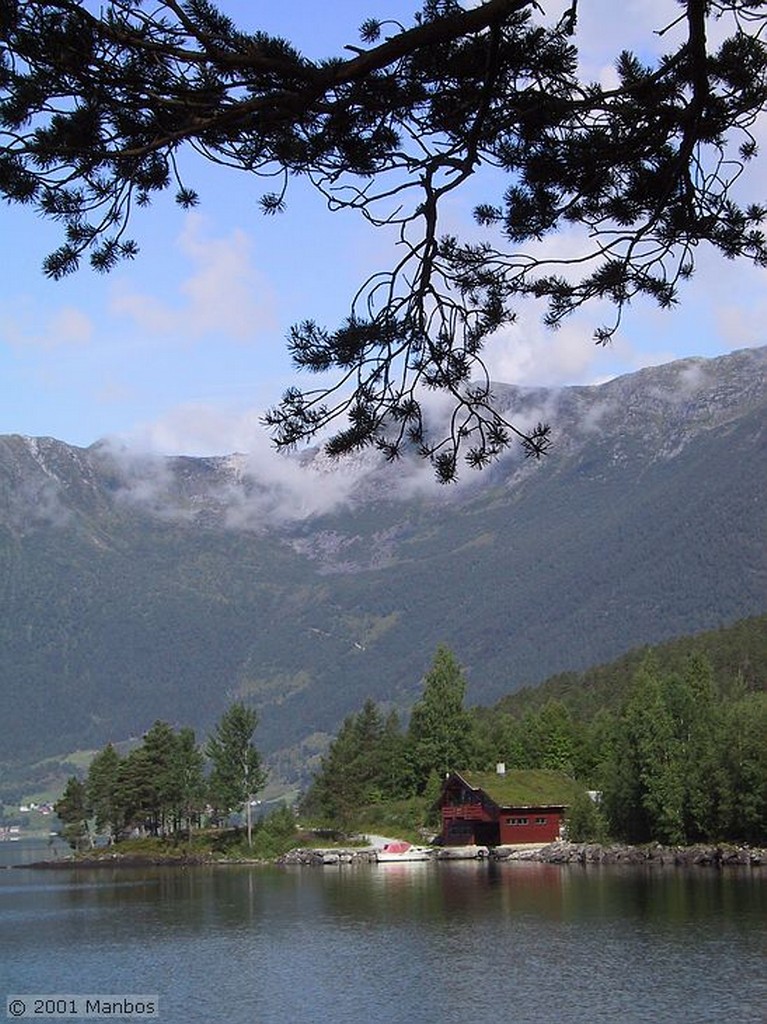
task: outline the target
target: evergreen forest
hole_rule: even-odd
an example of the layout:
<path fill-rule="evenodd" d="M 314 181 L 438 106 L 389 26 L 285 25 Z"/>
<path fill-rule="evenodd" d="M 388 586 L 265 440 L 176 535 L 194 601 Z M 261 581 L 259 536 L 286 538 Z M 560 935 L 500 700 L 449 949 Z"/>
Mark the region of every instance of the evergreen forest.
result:
<path fill-rule="evenodd" d="M 396 821 L 393 804 L 412 822 L 417 813 L 434 824 L 433 806 L 446 770 L 488 771 L 501 761 L 510 769 L 540 769 L 560 773 L 583 784 L 583 796 L 570 807 L 568 835 L 571 840 L 600 841 L 611 839 L 633 843 L 693 844 L 700 842 L 767 843 L 767 693 L 741 676 L 716 675 L 706 655 L 690 652 L 674 670 L 666 667 L 657 652 L 648 651 L 610 703 L 599 700 L 598 686 L 590 701 L 588 687 L 547 697 L 546 686 L 538 689 L 538 702 L 501 702 L 493 708 L 463 709 L 466 678 L 450 650 L 440 647 L 406 729 L 401 729 L 395 714 L 385 715 L 372 700 L 344 721 L 303 802 L 303 811 L 328 821 L 347 825 L 360 818 L 377 822 Z"/>
<path fill-rule="evenodd" d="M 178 853 L 211 852 L 210 835 L 216 835 L 214 847 L 218 853 L 237 852 L 243 844 L 242 829 L 228 829 L 231 814 L 244 811 L 247 845 L 250 855 L 269 856 L 282 851 L 285 837 L 291 837 L 295 829 L 293 813 L 282 807 L 265 820 L 251 821 L 256 794 L 265 786 L 267 772 L 252 738 L 259 721 L 255 712 L 240 702 L 234 704 L 225 712 L 203 748 L 198 744 L 193 730 L 186 726 L 176 731 L 164 721 L 155 722 L 140 744 L 123 756 L 110 743 L 92 759 L 84 780 L 72 775 L 55 810 L 63 824 L 63 835 L 75 851 L 93 849 L 97 838 L 107 838 L 109 845 L 137 840 L 157 840 L 153 849 L 167 853 L 175 849 Z M 147 850 L 146 842 L 141 842 L 140 853 Z M 207 840 L 198 835 L 205 827 Z"/>
<path fill-rule="evenodd" d="M 255 796 L 266 783 L 266 769 L 251 739 L 259 721 L 255 712 L 238 702 L 225 713 L 203 747 L 190 729 L 156 721 L 139 745 L 122 757 L 110 743 L 93 758 L 84 780 L 73 775 L 56 807 L 69 843 L 78 850 L 92 847 L 95 836 L 108 836 L 111 843 L 141 836 L 191 850 L 196 837 L 217 835 L 219 853 L 229 843 L 258 856 L 276 855 L 297 839 L 297 817 L 311 830 L 347 837 L 364 831 L 413 836 L 438 831 L 437 797 L 447 771 L 489 771 L 501 761 L 507 768 L 552 773 L 578 783 L 580 793 L 569 808 L 568 839 L 685 845 L 700 843 L 767 844 L 767 694 L 763 682 L 764 619 L 759 617 L 724 630 L 629 654 L 618 662 L 583 673 L 555 677 L 540 687 L 510 695 L 491 707 L 466 708 L 467 675 L 451 649 L 440 644 L 405 726 L 397 713 L 370 699 L 344 720 L 296 808 L 281 807 L 274 815 L 250 820 Z M 231 830 L 232 814 L 245 811 L 238 829 Z"/>

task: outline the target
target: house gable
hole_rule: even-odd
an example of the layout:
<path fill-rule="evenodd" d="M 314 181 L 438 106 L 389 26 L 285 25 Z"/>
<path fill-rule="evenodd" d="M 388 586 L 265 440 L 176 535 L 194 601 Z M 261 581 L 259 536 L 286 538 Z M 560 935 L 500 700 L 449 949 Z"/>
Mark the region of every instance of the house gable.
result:
<path fill-rule="evenodd" d="M 472 844 L 492 846 L 510 844 L 545 843 L 560 838 L 566 809 L 580 790 L 577 784 L 558 773 L 541 771 L 513 771 L 506 773 L 451 772 L 445 779 L 439 801 L 442 820 L 442 840 L 445 845 L 461 845 Z"/>

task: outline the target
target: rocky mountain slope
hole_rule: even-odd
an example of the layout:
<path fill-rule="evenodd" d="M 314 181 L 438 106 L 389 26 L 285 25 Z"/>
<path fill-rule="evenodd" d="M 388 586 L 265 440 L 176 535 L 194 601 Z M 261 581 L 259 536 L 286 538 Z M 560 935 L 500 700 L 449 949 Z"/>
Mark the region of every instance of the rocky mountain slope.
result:
<path fill-rule="evenodd" d="M 557 672 L 604 662 L 632 647 L 716 626 L 767 610 L 767 348 L 710 360 L 685 360 L 591 387 L 550 390 L 498 386 L 498 396 L 520 422 L 550 421 L 556 446 L 541 465 L 512 455 L 455 487 L 439 488 L 419 462 L 384 467 L 368 456 L 337 466 L 310 452 L 266 476 L 254 456 L 158 459 L 99 444 L 83 450 L 46 438 L 0 437 L 0 691 L 5 729 L 0 760 L 28 759 L 141 734 L 157 717 L 206 731 L 233 697 L 252 698 L 262 715 L 258 741 L 269 754 L 290 746 L 298 759 L 311 753 L 367 695 L 404 710 L 413 701 L 437 643 L 446 642 L 468 669 L 471 701 L 486 702 Z"/>

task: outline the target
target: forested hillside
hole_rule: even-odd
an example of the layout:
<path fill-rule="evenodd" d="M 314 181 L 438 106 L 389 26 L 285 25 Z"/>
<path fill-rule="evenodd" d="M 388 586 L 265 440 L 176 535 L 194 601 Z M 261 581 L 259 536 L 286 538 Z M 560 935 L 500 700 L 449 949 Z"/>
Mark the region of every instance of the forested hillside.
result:
<path fill-rule="evenodd" d="M 360 822 L 407 821 L 413 827 L 432 817 L 442 781 L 448 772 L 492 772 L 498 764 L 546 783 L 546 778 L 569 781 L 568 836 L 573 840 L 600 841 L 613 837 L 634 843 L 767 842 L 767 652 L 764 635 L 765 617 L 719 633 L 637 653 L 596 671 L 597 684 L 586 673 L 567 689 L 555 680 L 543 685 L 531 700 L 511 697 L 492 708 L 464 709 L 466 678 L 450 650 L 440 647 L 406 729 L 391 713 L 387 718 L 371 700 L 346 720 L 320 764 L 302 806 L 304 811 L 342 828 Z M 717 653 L 716 669 L 705 651 Z"/>
<path fill-rule="evenodd" d="M 0 438 L 0 688 L 5 726 L 2 757 L 12 764 L 142 736 L 157 718 L 206 734 L 228 703 L 243 698 L 258 710 L 263 753 L 294 778 L 366 697 L 406 715 L 438 645 L 447 642 L 467 671 L 469 703 L 487 703 L 558 672 L 583 670 L 642 645 L 728 624 L 767 610 L 767 554 L 764 495 L 767 470 L 767 348 L 710 360 L 686 360 L 592 387 L 551 391 L 497 386 L 499 398 L 523 421 L 550 420 L 555 445 L 541 465 L 511 456 L 455 486 L 439 488 L 419 462 L 382 465 L 371 458 L 335 466 L 312 452 L 284 465 L 278 482 L 249 457 L 151 459 L 104 444 L 78 450 L 53 439 Z"/>
<path fill-rule="evenodd" d="M 495 758 L 519 767 L 557 770 L 582 781 L 589 788 L 602 794 L 597 810 L 588 803 L 577 808 L 577 824 L 586 839 L 596 838 L 601 831 L 634 842 L 684 843 L 726 840 L 765 843 L 767 833 L 767 615 L 727 628 L 632 652 L 616 662 L 584 672 L 555 677 L 539 687 L 507 696 L 491 708 L 475 708 L 473 722 L 477 762 L 490 765 Z"/>
<path fill-rule="evenodd" d="M 714 677 L 746 691 L 767 691 L 767 614 L 742 620 L 729 626 L 691 636 L 679 638 L 657 646 L 636 648 L 615 661 L 579 672 L 567 672 L 553 676 L 536 687 L 527 687 L 507 695 L 486 711 L 490 714 L 509 714 L 518 716 L 530 711 L 536 711 L 550 701 L 560 701 L 579 719 L 589 719 L 602 710 L 618 710 L 626 700 L 637 671 L 650 653 L 660 672 L 666 674 L 681 673 L 692 658 L 704 658 L 710 665 Z"/>

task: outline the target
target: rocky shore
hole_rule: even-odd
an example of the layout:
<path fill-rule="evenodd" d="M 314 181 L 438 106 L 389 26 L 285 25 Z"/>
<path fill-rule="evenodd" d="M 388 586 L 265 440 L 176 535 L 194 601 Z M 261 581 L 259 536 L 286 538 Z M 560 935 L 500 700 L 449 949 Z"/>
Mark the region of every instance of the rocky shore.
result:
<path fill-rule="evenodd" d="M 437 861 L 446 860 L 487 859 L 497 861 L 523 861 L 567 865 L 571 864 L 592 865 L 646 865 L 688 867 L 699 866 L 721 868 L 730 866 L 751 867 L 767 866 L 767 849 L 742 846 L 711 846 L 671 847 L 658 845 L 634 846 L 619 844 L 608 845 L 560 842 L 556 842 L 542 847 L 451 847 L 434 847 L 433 859 Z M 278 859 L 278 863 L 283 865 L 316 866 L 376 863 L 375 849 L 365 848 L 331 849 L 297 848 Z"/>
<path fill-rule="evenodd" d="M 71 869 L 132 868 L 159 867 L 182 867 L 199 866 L 212 863 L 211 857 L 202 855 L 151 855 L 110 853 L 100 856 L 70 856 L 49 860 L 9 865 L 14 868 L 44 870 Z"/>
<path fill-rule="evenodd" d="M 277 863 L 283 865 L 315 866 L 349 864 L 363 864 L 376 863 L 376 856 L 374 848 L 364 848 L 323 849 L 309 848 L 298 848 L 290 851 L 278 859 Z"/>
<path fill-rule="evenodd" d="M 541 847 L 523 847 L 505 846 L 489 848 L 477 846 L 463 847 L 433 847 L 433 861 L 463 860 L 520 861 L 567 865 L 633 865 L 724 868 L 731 867 L 767 867 L 767 848 L 719 845 L 703 845 L 688 847 L 672 847 L 655 844 L 641 846 L 557 842 Z M 34 869 L 164 867 L 192 867 L 206 865 L 263 864 L 267 861 L 244 858 L 228 859 L 189 855 L 162 856 L 112 853 L 96 857 L 65 858 L 12 866 Z M 276 864 L 283 866 L 329 866 L 375 864 L 377 860 L 375 847 L 322 848 L 304 847 L 292 850 L 277 859 Z"/>
<path fill-rule="evenodd" d="M 706 845 L 687 847 L 672 847 L 656 844 L 637 846 L 618 844 L 610 845 L 558 842 L 536 849 L 515 849 L 511 847 L 497 847 L 490 854 L 497 860 L 521 860 L 555 864 L 610 864 L 674 866 L 686 867 L 697 866 L 726 867 L 731 866 L 767 867 L 767 849 L 742 846 Z"/>

